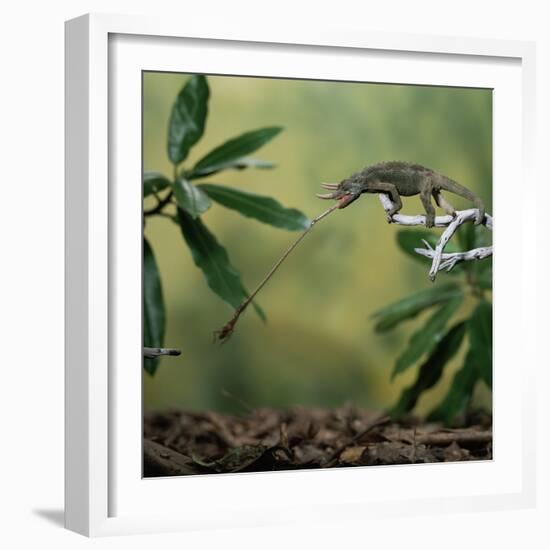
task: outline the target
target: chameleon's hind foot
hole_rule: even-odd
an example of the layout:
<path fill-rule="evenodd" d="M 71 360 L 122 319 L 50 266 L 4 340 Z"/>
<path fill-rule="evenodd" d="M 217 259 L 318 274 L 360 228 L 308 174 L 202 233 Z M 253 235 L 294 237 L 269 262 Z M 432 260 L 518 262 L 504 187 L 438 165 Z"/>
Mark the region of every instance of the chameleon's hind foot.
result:
<path fill-rule="evenodd" d="M 475 218 L 474 223 L 475 225 L 479 225 L 483 223 L 485 216 L 485 212 L 479 209 L 478 208 Z"/>

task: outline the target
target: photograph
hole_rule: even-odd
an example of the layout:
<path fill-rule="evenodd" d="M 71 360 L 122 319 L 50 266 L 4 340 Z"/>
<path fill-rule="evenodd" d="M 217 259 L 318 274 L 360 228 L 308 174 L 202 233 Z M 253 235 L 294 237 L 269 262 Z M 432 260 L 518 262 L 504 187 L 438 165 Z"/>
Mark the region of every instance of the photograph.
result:
<path fill-rule="evenodd" d="M 428 468 L 430 464 L 493 460 L 493 243 L 493 89 L 460 87 L 142 71 L 142 185 L 143 201 L 142 314 L 142 476 L 157 477 L 405 465 Z"/>

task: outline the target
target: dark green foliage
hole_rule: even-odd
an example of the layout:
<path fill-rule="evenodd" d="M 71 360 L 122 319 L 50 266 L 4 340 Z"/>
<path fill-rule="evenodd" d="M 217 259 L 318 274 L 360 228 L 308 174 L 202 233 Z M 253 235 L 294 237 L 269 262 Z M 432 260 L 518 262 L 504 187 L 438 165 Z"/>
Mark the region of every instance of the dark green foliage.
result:
<path fill-rule="evenodd" d="M 405 350 L 398 356 L 391 378 L 415 366 L 423 357 L 427 357 L 419 366 L 416 381 L 403 391 L 398 401 L 390 411 L 393 416 L 398 417 L 410 412 L 416 405 L 420 396 L 439 381 L 446 365 L 457 353 L 463 340 L 467 337 L 469 345 L 462 367 L 455 373 L 451 386 L 443 400 L 429 415 L 428 419 L 451 424 L 457 416 L 465 413 L 470 403 L 476 385 L 480 380 L 492 389 L 492 305 L 486 300 L 484 291 L 492 289 L 492 262 L 488 260 L 465 262 L 454 269 L 464 280 L 434 287 L 409 296 L 374 313 L 376 321 L 375 329 L 378 333 L 386 331 L 430 308 L 437 306 L 436 310 L 412 335 Z M 414 248 L 420 247 L 421 238 L 425 240 L 434 248 L 438 237 L 427 230 L 405 230 L 399 232 L 397 238 L 400 248 L 410 256 L 424 262 L 424 258 L 414 252 Z M 484 228 L 466 223 L 458 232 L 459 249 L 448 244 L 445 251 L 469 250 L 487 245 Z M 447 325 L 456 315 L 469 296 L 473 297 L 475 304 L 469 315 L 449 329 Z"/>
<path fill-rule="evenodd" d="M 462 290 L 458 285 L 450 283 L 433 287 L 423 291 L 413 294 L 374 313 L 373 316 L 377 321 L 375 327 L 376 332 L 385 332 L 395 327 L 403 321 L 413 318 L 421 312 L 431 307 L 455 298 L 462 296 Z"/>
<path fill-rule="evenodd" d="M 178 165 L 185 160 L 192 146 L 197 143 L 202 136 L 204 131 L 208 110 L 209 89 L 206 79 L 203 75 L 196 75 L 190 78 L 179 94 L 173 106 L 169 124 L 167 150 L 169 158 L 174 165 Z"/>
<path fill-rule="evenodd" d="M 476 370 L 479 376 L 487 385 L 490 389 L 492 386 L 492 305 L 482 299 L 473 313 L 469 323 L 470 342 L 471 348 L 475 355 L 475 360 Z"/>
<path fill-rule="evenodd" d="M 275 167 L 276 163 L 268 161 L 246 157 L 242 157 L 233 161 L 211 169 L 204 169 L 196 171 L 191 170 L 186 174 L 189 179 L 197 179 L 209 176 L 223 170 L 243 170 L 247 168 L 266 169 L 271 169 Z"/>
<path fill-rule="evenodd" d="M 174 194 L 179 208 L 184 209 L 191 217 L 196 218 L 209 209 L 211 205 L 211 202 L 207 194 L 202 190 L 188 181 L 186 178 L 181 177 L 173 184 Z"/>
<path fill-rule="evenodd" d="M 398 402 L 390 411 L 393 416 L 401 416 L 411 410 L 416 404 L 421 394 L 432 387 L 439 381 L 446 363 L 457 353 L 464 336 L 466 327 L 465 322 L 461 322 L 450 329 L 427 359 L 420 367 L 417 378 L 413 385 L 405 389 L 401 395 Z"/>
<path fill-rule="evenodd" d="M 170 180 L 169 180 L 161 174 L 154 172 L 144 172 L 143 181 L 143 194 L 144 198 L 152 194 L 161 192 L 165 189 L 170 186 Z"/>
<path fill-rule="evenodd" d="M 145 216 L 162 215 L 170 218 L 180 226 L 183 237 L 197 267 L 201 270 L 210 289 L 223 300 L 235 308 L 248 296 L 238 272 L 231 263 L 228 253 L 206 226 L 200 217 L 212 206 L 212 200 L 243 215 L 273 226 L 289 230 L 304 230 L 309 224 L 308 218 L 298 210 L 286 208 L 272 198 L 214 184 L 195 185 L 192 181 L 229 169 L 240 170 L 249 168 L 268 169 L 275 167 L 273 162 L 251 158 L 249 155 L 270 141 L 281 132 L 282 128 L 273 126 L 244 133 L 227 141 L 207 154 L 188 170 L 180 166 L 203 135 L 206 125 L 210 92 L 206 76 L 196 75 L 190 78 L 179 93 L 173 105 L 168 126 L 167 154 L 174 167 L 172 180 L 156 172 L 145 172 L 143 176 L 143 198 L 153 195 L 157 198 L 157 206 L 146 211 Z M 145 240 L 144 249 L 144 346 L 159 347 L 163 345 L 165 317 L 159 272 L 150 245 Z M 154 373 L 158 364 L 158 359 L 153 360 L 145 359 L 144 366 L 150 374 Z M 260 318 L 265 319 L 264 313 L 257 304 L 252 303 Z"/>
<path fill-rule="evenodd" d="M 147 347 L 162 347 L 164 339 L 166 317 L 160 277 L 154 254 L 147 240 L 144 238 L 143 245 L 143 345 Z M 144 358 L 144 367 L 147 372 L 152 375 L 155 371 L 158 365 L 159 359 Z"/>
<path fill-rule="evenodd" d="M 478 381 L 482 381 L 492 388 L 492 306 L 486 301 L 481 299 L 478 305 L 467 322 L 470 346 L 463 366 L 455 375 L 450 388 L 442 403 L 430 413 L 428 420 L 439 420 L 449 424 L 458 415 L 464 413 L 471 399 L 474 388 Z"/>
<path fill-rule="evenodd" d="M 211 290 L 235 308 L 248 296 L 238 273 L 231 264 L 227 252 L 218 242 L 213 234 L 209 231 L 200 218 L 195 219 L 182 208 L 178 209 L 179 223 L 186 243 L 191 252 L 195 265 L 202 270 Z"/>
<path fill-rule="evenodd" d="M 433 421 L 442 421 L 449 425 L 454 418 L 465 410 L 469 403 L 476 384 L 478 380 L 478 374 L 476 370 L 476 365 L 475 352 L 470 348 L 465 358 L 464 364 L 461 369 L 457 371 L 454 377 L 449 390 L 442 402 L 428 415 L 428 420 Z"/>
<path fill-rule="evenodd" d="M 255 151 L 270 141 L 278 134 L 282 131 L 282 127 L 267 127 L 245 133 L 226 142 L 216 148 L 198 161 L 191 171 L 192 177 L 204 177 L 228 168 L 243 167 L 243 163 L 249 163 L 253 166 L 255 162 L 242 158 Z M 266 167 L 264 162 L 258 166 Z M 259 161 L 255 161 L 257 167 Z"/>
<path fill-rule="evenodd" d="M 479 286 L 483 289 L 488 290 L 492 289 L 492 258 L 490 257 L 482 261 L 470 262 L 464 263 L 461 267 L 466 271 L 471 282 Z M 489 245 L 487 238 L 487 231 L 484 227 L 471 224 L 464 224 L 457 232 L 458 239 L 461 249 L 468 250 Z"/>
<path fill-rule="evenodd" d="M 449 300 L 436 310 L 423 326 L 418 329 L 412 336 L 407 347 L 403 353 L 397 360 L 392 377 L 406 370 L 424 355 L 429 354 L 442 338 L 445 332 L 447 323 L 460 306 L 463 300 L 463 296 L 458 296 Z"/>
<path fill-rule="evenodd" d="M 486 267 L 478 273 L 477 279 L 477 283 L 482 290 L 492 290 L 493 283 L 492 278 L 492 258 L 487 258 L 484 262 Z"/>
<path fill-rule="evenodd" d="M 243 215 L 273 226 L 293 231 L 301 231 L 305 229 L 309 226 L 310 221 L 303 213 L 298 210 L 283 207 L 279 202 L 272 198 L 224 186 L 212 184 L 203 184 L 196 187 L 203 191 L 213 200 L 226 207 L 237 211 Z"/>

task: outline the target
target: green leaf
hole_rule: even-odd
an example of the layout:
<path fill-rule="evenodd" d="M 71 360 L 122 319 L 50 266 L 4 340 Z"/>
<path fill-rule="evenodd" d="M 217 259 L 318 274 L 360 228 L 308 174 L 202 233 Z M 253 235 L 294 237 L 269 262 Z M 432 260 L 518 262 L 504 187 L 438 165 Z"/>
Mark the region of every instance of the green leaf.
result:
<path fill-rule="evenodd" d="M 466 223 L 460 227 L 457 232 L 457 236 L 461 251 L 466 251 L 481 247 L 488 246 L 490 241 L 489 237 L 490 233 L 483 225 L 477 226 L 473 223 Z M 491 258 L 478 261 L 469 261 L 461 263 L 463 270 L 467 271 L 473 275 L 473 280 L 479 280 L 479 275 L 491 267 Z M 478 282 L 479 286 L 484 288 L 484 284 Z"/>
<path fill-rule="evenodd" d="M 471 249 L 488 245 L 490 241 L 490 236 L 491 232 L 483 225 L 476 226 L 472 221 L 464 224 L 458 229 L 456 234 L 462 251 L 471 250 Z"/>
<path fill-rule="evenodd" d="M 193 179 L 203 178 L 227 169 L 242 170 L 247 168 L 266 169 L 271 169 L 275 167 L 277 163 L 245 157 L 243 157 L 229 162 L 220 164 L 211 168 L 207 168 L 196 170 L 191 170 L 187 173 L 187 177 L 192 180 Z"/>
<path fill-rule="evenodd" d="M 235 268 L 231 264 L 227 252 L 218 242 L 213 234 L 209 231 L 200 218 L 195 219 L 184 210 L 178 207 L 179 224 L 185 240 L 191 252 L 195 265 L 201 269 L 211 290 L 236 309 L 248 295 Z"/>
<path fill-rule="evenodd" d="M 489 388 L 492 388 L 492 305 L 485 300 L 481 300 L 469 320 L 469 332 L 470 346 L 474 355 L 474 359 L 480 378 L 486 383 Z"/>
<path fill-rule="evenodd" d="M 283 207 L 281 204 L 272 198 L 255 194 L 225 186 L 210 184 L 202 184 L 197 187 L 205 192 L 210 198 L 226 207 L 237 211 L 243 215 L 273 226 L 293 231 L 298 231 L 306 229 L 309 225 L 310 221 L 303 213 L 298 210 Z"/>
<path fill-rule="evenodd" d="M 489 267 L 481 269 L 478 275 L 477 279 L 477 283 L 481 289 L 486 290 L 492 290 L 493 286 L 492 275 L 492 258 L 488 258 L 480 261 L 476 263 L 486 264 Z"/>
<path fill-rule="evenodd" d="M 477 381 L 482 380 L 492 389 L 492 307 L 487 301 L 481 301 L 476 308 L 467 323 L 470 343 L 470 347 L 465 359 L 463 367 L 456 372 L 449 390 L 442 402 L 430 413 L 427 420 L 442 421 L 449 425 L 457 415 L 464 412 L 470 401 Z"/>
<path fill-rule="evenodd" d="M 255 311 L 262 321 L 265 322 L 267 321 L 267 318 L 265 313 L 261 307 L 254 301 L 253 300 L 252 305 Z"/>
<path fill-rule="evenodd" d="M 170 181 L 166 177 L 159 173 L 155 172 L 144 172 L 143 177 L 143 194 L 144 198 L 154 193 L 158 193 L 166 188 L 170 185 Z"/>
<path fill-rule="evenodd" d="M 476 236 L 475 225 L 472 223 L 465 223 L 457 230 L 456 235 L 459 244 L 462 251 L 466 251 L 472 249 L 476 247 Z"/>
<path fill-rule="evenodd" d="M 429 357 L 420 367 L 417 378 L 413 385 L 404 390 L 395 406 L 391 409 L 390 414 L 395 417 L 400 417 L 414 408 L 419 398 L 423 392 L 433 387 L 440 379 L 445 365 L 457 352 L 464 337 L 466 326 L 465 322 L 461 321 L 450 329 Z"/>
<path fill-rule="evenodd" d="M 398 359 L 392 374 L 392 379 L 398 374 L 406 370 L 424 355 L 430 353 L 443 337 L 447 323 L 459 308 L 463 301 L 463 296 L 461 295 L 448 301 L 433 314 L 422 327 L 413 334 L 406 349 Z"/>
<path fill-rule="evenodd" d="M 463 367 L 455 373 L 454 377 L 448 392 L 441 403 L 435 409 L 430 412 L 427 419 L 430 421 L 441 421 L 449 425 L 457 415 L 463 413 L 468 405 L 472 396 L 475 385 L 479 379 L 479 373 L 476 366 L 475 355 L 471 347 L 466 356 Z"/>
<path fill-rule="evenodd" d="M 169 158 L 174 165 L 181 163 L 187 156 L 192 146 L 200 139 L 203 134 L 208 111 L 209 88 L 206 78 L 202 75 L 194 75 L 187 82 L 180 92 L 173 106 L 169 124 L 167 149 Z"/>
<path fill-rule="evenodd" d="M 174 193 L 178 206 L 186 211 L 194 218 L 196 218 L 209 209 L 211 205 L 211 202 L 207 194 L 196 186 L 181 176 L 173 185 Z"/>
<path fill-rule="evenodd" d="M 373 315 L 377 322 L 374 328 L 376 332 L 384 332 L 393 328 L 403 321 L 413 318 L 422 311 L 433 306 L 447 301 L 462 295 L 460 287 L 455 284 L 450 283 L 443 285 L 435 286 L 407 297 L 395 303 L 389 305 L 377 311 Z"/>
<path fill-rule="evenodd" d="M 153 252 L 147 240 L 144 238 L 143 249 L 143 344 L 146 347 L 163 347 L 164 339 L 166 317 L 160 276 Z M 149 374 L 153 375 L 158 367 L 159 358 L 152 359 L 144 358 L 144 368 Z"/>
<path fill-rule="evenodd" d="M 228 141 L 217 147 L 197 162 L 192 171 L 196 178 L 198 174 L 212 173 L 223 169 L 233 162 L 238 161 L 242 162 L 242 158 L 255 151 L 274 138 L 283 129 L 280 127 L 267 127 L 245 133 Z"/>

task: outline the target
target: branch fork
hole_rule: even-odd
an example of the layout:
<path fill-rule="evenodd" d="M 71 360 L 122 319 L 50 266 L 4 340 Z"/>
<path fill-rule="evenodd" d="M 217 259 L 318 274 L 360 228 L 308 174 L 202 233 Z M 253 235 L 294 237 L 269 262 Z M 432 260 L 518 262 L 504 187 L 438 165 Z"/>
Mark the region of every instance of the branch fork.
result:
<path fill-rule="evenodd" d="M 434 249 L 427 242 L 423 240 L 425 248 L 415 248 L 415 252 L 421 255 L 432 259 L 432 264 L 429 273 L 430 280 L 434 281 L 440 270 L 451 271 L 457 263 L 464 261 L 480 260 L 493 255 L 493 246 L 476 248 L 468 251 L 452 253 L 444 253 L 445 247 L 459 227 L 468 221 L 473 223 L 479 211 L 475 208 L 455 212 L 456 216 L 447 215 L 435 217 L 434 227 L 446 227 Z M 426 215 L 411 215 L 395 214 L 390 216 L 389 213 L 393 207 L 393 201 L 385 194 L 379 194 L 379 198 L 388 216 L 388 222 L 405 226 L 426 225 Z M 493 224 L 493 218 L 486 213 L 482 224 L 492 232 Z"/>

